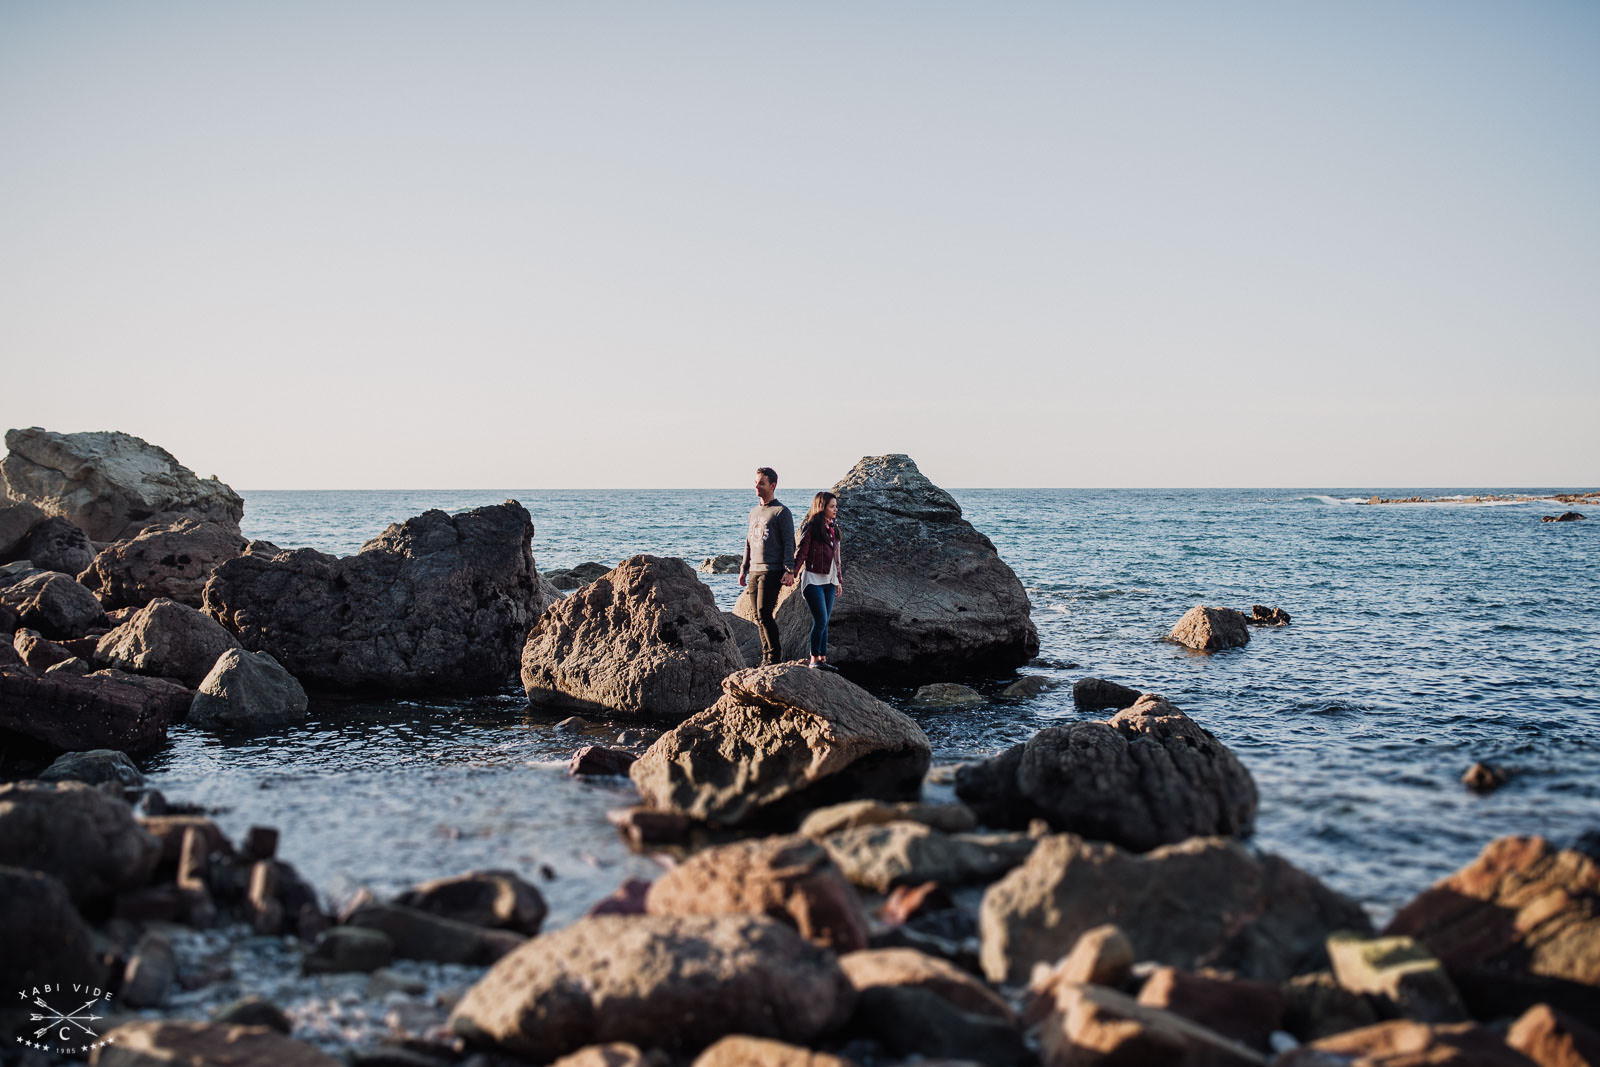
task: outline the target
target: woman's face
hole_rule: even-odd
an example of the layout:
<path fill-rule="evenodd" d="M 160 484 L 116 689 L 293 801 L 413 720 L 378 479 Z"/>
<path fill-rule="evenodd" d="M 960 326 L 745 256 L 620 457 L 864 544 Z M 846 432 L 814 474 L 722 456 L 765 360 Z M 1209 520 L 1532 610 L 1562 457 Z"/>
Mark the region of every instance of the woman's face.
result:
<path fill-rule="evenodd" d="M 828 502 L 825 509 L 825 517 L 829 522 L 835 520 L 838 512 L 838 503 L 836 499 Z"/>

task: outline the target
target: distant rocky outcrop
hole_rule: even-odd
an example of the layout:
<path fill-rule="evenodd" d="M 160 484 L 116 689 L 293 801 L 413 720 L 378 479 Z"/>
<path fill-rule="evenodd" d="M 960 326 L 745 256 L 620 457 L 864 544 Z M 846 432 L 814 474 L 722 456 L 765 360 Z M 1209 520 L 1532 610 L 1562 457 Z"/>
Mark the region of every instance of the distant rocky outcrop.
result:
<path fill-rule="evenodd" d="M 1541 517 L 1541 522 L 1567 522 L 1582 521 L 1586 518 L 1584 515 L 1575 511 L 1568 511 L 1558 515 L 1553 516 L 1547 515 Z"/>
<path fill-rule="evenodd" d="M 111 544 L 95 556 L 79 576 L 79 580 L 95 593 L 108 610 L 124 607 L 141 607 L 160 596 L 197 608 L 201 607 L 203 587 L 218 564 L 243 554 L 247 543 L 236 529 L 216 523 L 183 519 L 173 524 L 149 526 L 134 537 Z"/>
<path fill-rule="evenodd" d="M 679 720 L 717 702 L 725 676 L 744 667 L 744 660 L 710 591 L 682 559 L 638 554 L 550 607 L 532 627 L 522 652 L 521 679 L 531 703 Z"/>
<path fill-rule="evenodd" d="M 1197 605 L 1186 613 L 1167 635 L 1167 639 L 1197 651 L 1210 652 L 1247 645 L 1250 640 L 1247 617 L 1238 610 Z"/>
<path fill-rule="evenodd" d="M 519 502 L 509 501 L 452 515 L 434 509 L 390 527 L 352 556 L 338 558 L 309 549 L 250 552 L 219 565 L 203 591 L 204 610 L 237 635 L 245 649 L 268 652 L 310 689 L 374 693 L 495 689 L 515 676 L 523 642 L 543 607 L 531 550 L 533 521 Z"/>
<path fill-rule="evenodd" d="M 1020 666 L 1038 653 L 1038 639 L 1027 594 L 1014 572 L 1001 560 L 991 541 L 964 519 L 957 501 L 925 477 L 907 455 L 864 457 L 832 490 L 839 495 L 844 583 L 829 624 L 829 661 L 854 674 L 917 680 Z M 804 651 L 811 618 L 797 587 L 783 591 L 777 614 L 786 656 Z M 754 620 L 754 607 L 748 590 L 738 601 L 735 613 Z"/>
<path fill-rule="evenodd" d="M 113 431 L 59 434 L 35 427 L 9 430 L 4 438 L 8 453 L 0 462 L 0 478 L 10 499 L 31 502 L 47 513 L 73 522 L 93 540 L 107 542 L 133 536 L 146 525 L 173 522 L 184 517 L 223 524 L 237 533 L 243 512 L 243 499 L 220 480 L 199 478 L 167 451 L 130 434 Z"/>

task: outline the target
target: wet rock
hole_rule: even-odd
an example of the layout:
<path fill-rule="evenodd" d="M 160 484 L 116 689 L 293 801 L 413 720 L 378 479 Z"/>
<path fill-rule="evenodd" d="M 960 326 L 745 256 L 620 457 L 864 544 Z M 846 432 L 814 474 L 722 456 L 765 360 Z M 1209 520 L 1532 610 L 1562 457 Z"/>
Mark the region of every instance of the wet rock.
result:
<path fill-rule="evenodd" d="M 862 826 L 879 825 L 891 822 L 914 822 L 950 833 L 960 833 L 974 830 L 977 825 L 976 815 L 966 805 L 911 802 L 891 803 L 875 800 L 856 800 L 821 808 L 810 813 L 802 822 L 798 832 L 807 837 L 821 839 L 838 832 Z"/>
<path fill-rule="evenodd" d="M 1394 1020 L 1324 1038 L 1279 1057 L 1272 1067 L 1326 1067 L 1330 1064 L 1358 1063 L 1362 1067 L 1410 1067 L 1423 1064 L 1445 1067 L 1528 1067 L 1528 1061 L 1491 1031 L 1470 1023 L 1430 1025 L 1407 1020 Z"/>
<path fill-rule="evenodd" d="M 1291 621 L 1291 616 L 1280 608 L 1257 604 L 1252 606 L 1250 615 L 1246 617 L 1246 622 L 1250 625 L 1276 627 L 1289 625 Z"/>
<path fill-rule="evenodd" d="M 230 648 L 220 654 L 211 669 L 200 682 L 188 712 L 187 723 L 198 728 L 219 732 L 267 728 L 306 721 L 309 701 L 304 689 L 269 653 Z"/>
<path fill-rule="evenodd" d="M 823 848 L 806 838 L 796 835 L 747 840 L 702 850 L 661 877 L 649 888 L 645 910 L 651 915 L 762 915 L 792 926 L 806 939 L 844 954 L 866 947 L 868 939 L 867 919 L 855 891 Z"/>
<path fill-rule="evenodd" d="M 314 974 L 355 972 L 370 973 L 387 966 L 395 955 L 394 942 L 383 931 L 355 926 L 336 926 L 325 931 L 317 939 L 302 961 L 303 973 Z"/>
<path fill-rule="evenodd" d="M 1060 989 L 1055 1012 L 1045 1021 L 1040 1030 L 1041 1062 L 1048 1067 L 1061 1067 L 1100 1064 L 1205 1064 L 1211 1067 L 1266 1067 L 1266 1056 L 1176 1014 L 1142 1004 L 1123 993 L 1097 986 L 1069 984 Z"/>
<path fill-rule="evenodd" d="M 509 501 L 451 516 L 435 509 L 390 527 L 351 557 L 337 558 L 308 549 L 272 553 L 252 551 L 218 566 L 203 591 L 204 611 L 236 634 L 245 649 L 268 652 L 307 688 L 377 693 L 498 689 L 515 673 L 523 640 L 543 607 L 531 550 L 534 523 L 520 503 Z"/>
<path fill-rule="evenodd" d="M 109 545 L 80 569 L 79 580 L 92 591 L 108 609 L 127 607 L 139 608 L 157 598 L 165 598 L 199 609 L 204 586 L 217 566 L 244 553 L 247 543 L 234 526 L 183 519 L 174 524 L 150 526 L 131 538 Z"/>
<path fill-rule="evenodd" d="M 49 640 L 37 631 L 25 627 L 15 631 L 12 641 L 12 647 L 22 662 L 32 670 L 41 673 L 56 665 L 74 657 L 74 653 L 63 645 Z"/>
<path fill-rule="evenodd" d="M 106 614 L 92 593 L 66 574 L 52 571 L 36 571 L 0 588 L 0 603 L 15 611 L 20 625 L 37 630 L 46 638 L 58 641 L 82 636 L 90 630 L 107 622 Z"/>
<path fill-rule="evenodd" d="M 719 574 L 738 574 L 742 561 L 742 556 L 734 554 L 720 554 L 715 556 L 704 558 L 697 568 L 700 573 Z"/>
<path fill-rule="evenodd" d="M 1016 1027 L 989 1014 L 971 1013 L 952 1006 L 945 998 L 924 987 L 874 985 L 858 991 L 856 1011 L 850 1022 L 850 1031 L 879 1041 L 897 1055 L 943 1056 L 1000 1067 L 1035 1063 Z"/>
<path fill-rule="evenodd" d="M 397 904 L 373 903 L 357 909 L 347 920 L 348 926 L 381 931 L 393 941 L 395 957 L 482 966 L 492 963 L 516 949 L 527 939 L 509 930 L 490 929 Z"/>
<path fill-rule="evenodd" d="M 395 898 L 395 904 L 479 927 L 507 930 L 526 936 L 537 935 L 548 913 L 547 903 L 537 888 L 509 870 L 483 870 L 424 882 L 403 892 Z"/>
<path fill-rule="evenodd" d="M 1211 1031 L 1260 1051 L 1268 1050 L 1270 1034 L 1280 1029 L 1285 1008 L 1285 997 L 1277 985 L 1237 978 L 1223 973 L 1206 971 L 1190 972 L 1171 967 L 1158 967 L 1146 979 L 1137 996 L 1138 1003 L 1171 1012 L 1205 1027 Z"/>
<path fill-rule="evenodd" d="M 1335 934 L 1326 942 L 1333 972 L 1340 985 L 1351 992 L 1374 998 L 1385 1016 L 1405 1018 L 1430 1023 L 1467 1021 L 1468 1016 L 1453 985 L 1440 962 L 1409 937 L 1364 938 L 1348 934 Z"/>
<path fill-rule="evenodd" d="M 1600 1067 L 1600 1032 L 1592 1020 L 1588 1023 L 1542 1004 L 1529 1009 L 1513 1023 L 1506 1038 L 1508 1046 L 1524 1055 L 1541 1067 Z"/>
<path fill-rule="evenodd" d="M 948 961 L 911 948 L 884 948 L 848 952 L 840 957 L 840 966 L 858 993 L 877 987 L 919 988 L 934 994 L 961 1011 L 990 1016 L 1012 1027 L 1017 1021 L 1016 1016 L 1004 999 L 980 981 Z"/>
<path fill-rule="evenodd" d="M 83 677 L 61 672 L 38 677 L 25 669 L 0 672 L 0 728 L 34 739 L 64 751 L 111 748 L 131 752 L 146 752 L 163 744 L 170 719 L 169 699 L 127 681 L 94 674 Z"/>
<path fill-rule="evenodd" d="M 96 647 L 96 661 L 102 666 L 177 680 L 192 690 L 206 679 L 223 653 L 239 647 L 238 640 L 213 619 L 188 606 L 159 597 L 134 614 L 127 622 L 104 635 Z"/>
<path fill-rule="evenodd" d="M 53 517 L 46 519 L 33 528 L 26 541 L 23 553 L 32 564 L 42 570 L 77 575 L 88 567 L 95 557 L 95 550 L 83 530 L 65 519 Z"/>
<path fill-rule="evenodd" d="M 10 453 L 0 460 L 0 471 L 13 499 L 32 502 L 49 514 L 62 517 L 80 526 L 91 539 L 109 542 L 134 535 L 146 525 L 174 521 L 184 517 L 221 523 L 236 530 L 243 513 L 243 500 L 227 486 L 214 479 L 199 479 L 165 450 L 132 435 L 112 431 L 60 434 L 36 428 L 8 430 L 4 440 Z"/>
<path fill-rule="evenodd" d="M 587 745 L 575 751 L 569 763 L 568 774 L 574 776 L 624 776 L 637 758 L 636 754 L 627 750 L 598 745 Z"/>
<path fill-rule="evenodd" d="M 125 1023 L 106 1034 L 106 1044 L 96 1050 L 91 1061 L 93 1067 L 174 1067 L 178 1065 L 197 1065 L 225 1064 L 229 1067 L 344 1067 L 343 1061 L 331 1057 L 311 1045 L 290 1038 L 268 1027 L 150 1020 Z"/>
<path fill-rule="evenodd" d="M 577 589 L 603 576 L 613 568 L 593 561 L 583 563 L 568 569 L 554 569 L 543 573 L 543 577 L 550 581 L 557 589 L 565 592 Z"/>
<path fill-rule="evenodd" d="M 528 634 L 522 657 L 521 678 L 531 704 L 594 710 L 678 720 L 707 708 L 719 698 L 722 679 L 745 664 L 708 587 L 679 559 L 638 554 L 549 609 Z"/>
<path fill-rule="evenodd" d="M 980 913 L 983 971 L 991 982 L 1022 982 L 1034 963 L 1054 961 L 1071 949 L 1083 932 L 1112 920 L 1122 927 L 1143 958 L 1189 970 L 1210 966 L 1234 971 L 1243 977 L 1272 981 L 1326 967 L 1325 939 L 1337 930 L 1370 931 L 1370 923 L 1360 906 L 1270 853 L 1257 856 L 1229 838 L 1196 838 L 1140 855 L 1064 833 L 1042 839 L 1024 864 L 985 891 Z"/>
<path fill-rule="evenodd" d="M 987 703 L 986 698 L 970 687 L 954 683 L 934 683 L 918 688 L 912 699 L 913 705 L 921 707 L 962 707 L 975 706 Z"/>
<path fill-rule="evenodd" d="M 1036 843 L 1024 834 L 947 834 L 918 823 L 897 822 L 861 826 L 835 833 L 823 839 L 826 848 L 852 883 L 885 894 L 895 886 L 933 881 L 950 884 L 990 881 L 1024 861 Z"/>
<path fill-rule="evenodd" d="M 1585 519 L 1585 516 L 1574 511 L 1568 511 L 1556 516 L 1541 516 L 1541 522 L 1566 522 L 1581 521 Z"/>
<path fill-rule="evenodd" d="M 177 977 L 177 960 L 169 939 L 155 934 L 144 934 L 136 945 L 128 961 L 120 991 L 121 999 L 132 1008 L 157 1008 L 166 1004 Z"/>
<path fill-rule="evenodd" d="M 750 916 L 633 917 L 608 916 L 583 920 L 527 943 L 499 963 L 463 997 L 451 1017 L 451 1028 L 472 1043 L 491 1046 L 540 1063 L 592 1044 L 619 1041 L 684 1051 L 700 1048 L 729 1033 L 768 1037 L 803 1045 L 840 1024 L 852 1010 L 854 993 L 830 951 L 811 945 L 785 924 Z"/>
<path fill-rule="evenodd" d="M 1012 570 L 999 557 L 991 541 L 966 521 L 956 500 L 925 477 L 907 455 L 865 457 L 832 489 L 839 497 L 846 594 L 839 599 L 830 620 L 830 661 L 853 674 L 914 680 L 1011 669 L 1027 663 L 1039 650 L 1027 594 Z M 784 590 L 776 613 L 786 651 L 804 650 L 811 619 L 799 589 Z M 739 599 L 735 612 L 748 620 L 756 617 L 748 590 Z"/>
<path fill-rule="evenodd" d="M 1344 989 L 1330 971 L 1317 971 L 1294 977 L 1280 986 L 1285 998 L 1282 1027 L 1299 1041 L 1309 1043 L 1327 1036 L 1372 1025 L 1379 1021 L 1376 1012 L 1367 998 Z"/>
<path fill-rule="evenodd" d="M 1461 783 L 1474 792 L 1486 794 L 1492 792 L 1508 781 L 1512 775 L 1507 769 L 1475 761 L 1462 776 Z"/>
<path fill-rule="evenodd" d="M 729 825 L 766 821 L 793 825 L 804 813 L 845 799 L 872 798 L 893 801 L 916 799 L 932 756 L 926 736 L 915 722 L 838 675 L 792 664 L 738 671 L 722 681 L 723 696 L 716 704 L 665 734 L 634 764 L 629 773 L 647 806 Z"/>
<path fill-rule="evenodd" d="M 262 996 L 251 994 L 218 1008 L 211 1016 L 211 1023 L 221 1025 L 264 1026 L 285 1035 L 291 1034 L 293 1027 L 292 1022 L 282 1009 Z"/>
<path fill-rule="evenodd" d="M 25 546 L 29 535 L 35 527 L 44 522 L 49 516 L 35 505 L 24 501 L 7 500 L 0 489 L 0 563 L 8 562 L 18 558 L 26 558 Z"/>
<path fill-rule="evenodd" d="M 1083 711 L 1119 710 L 1133 706 L 1142 694 L 1137 690 L 1099 678 L 1086 677 L 1073 684 L 1074 706 Z"/>
<path fill-rule="evenodd" d="M 1037 675 L 1030 675 L 1022 678 L 1004 688 L 1001 694 L 1004 698 L 1014 700 L 1022 700 L 1031 699 L 1057 686 L 1059 682 Z"/>
<path fill-rule="evenodd" d="M 1197 651 L 1210 652 L 1248 645 L 1250 638 L 1247 621 L 1243 613 L 1232 609 L 1197 605 L 1186 613 L 1167 635 L 1167 639 Z"/>
<path fill-rule="evenodd" d="M 138 788 L 144 784 L 144 777 L 135 763 L 123 752 L 107 749 L 96 749 L 63 754 L 50 764 L 36 779 L 42 782 L 75 781 L 95 785 L 112 781 L 125 788 Z"/>
<path fill-rule="evenodd" d="M 1021 747 L 1021 754 L 1007 753 L 986 762 L 986 766 L 958 771 L 956 790 L 989 823 L 1019 828 L 1035 817 L 1044 817 L 1051 826 L 1140 851 L 1202 835 L 1247 835 L 1252 829 L 1258 794 L 1250 774 L 1227 747 L 1162 697 L 1147 693 L 1108 722 L 1079 722 L 1043 729 Z M 1014 767 L 1015 785 L 1008 787 L 1004 775 Z"/>
<path fill-rule="evenodd" d="M 55 876 L 10 865 L 11 860 L 0 858 L 0 891 L 0 944 L 4 944 L 5 975 L 11 1000 L 17 990 L 59 983 L 85 983 L 98 987 L 104 980 L 104 969 L 96 955 L 90 930 L 79 915 L 65 886 Z M 9 1039 L 11 1025 L 27 1020 L 12 1013 L 19 1009 L 8 1006 L 0 1009 L 0 1036 Z"/>

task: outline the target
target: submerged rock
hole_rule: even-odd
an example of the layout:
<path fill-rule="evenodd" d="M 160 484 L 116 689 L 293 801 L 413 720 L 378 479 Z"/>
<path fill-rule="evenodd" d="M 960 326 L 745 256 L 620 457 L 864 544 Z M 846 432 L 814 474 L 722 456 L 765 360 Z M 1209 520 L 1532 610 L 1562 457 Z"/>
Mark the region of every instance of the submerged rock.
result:
<path fill-rule="evenodd" d="M 955 683 L 934 683 L 918 688 L 912 698 L 913 705 L 921 707 L 970 707 L 984 704 L 988 701 L 982 694 L 968 686 Z"/>
<path fill-rule="evenodd" d="M 183 519 L 174 524 L 149 526 L 134 537 L 111 544 L 97 554 L 79 577 L 107 608 L 142 607 L 160 596 L 196 608 L 201 607 L 204 584 L 218 565 L 243 553 L 247 544 L 236 528 L 217 523 Z"/>
<path fill-rule="evenodd" d="M 1197 651 L 1210 652 L 1247 645 L 1250 640 L 1248 622 L 1243 613 L 1232 609 L 1197 605 L 1186 613 L 1167 635 L 1167 639 Z"/>
<path fill-rule="evenodd" d="M 1073 698 L 1075 707 L 1084 711 L 1117 710 L 1131 707 L 1142 695 L 1140 691 L 1106 680 L 1087 676 L 1073 684 Z"/>

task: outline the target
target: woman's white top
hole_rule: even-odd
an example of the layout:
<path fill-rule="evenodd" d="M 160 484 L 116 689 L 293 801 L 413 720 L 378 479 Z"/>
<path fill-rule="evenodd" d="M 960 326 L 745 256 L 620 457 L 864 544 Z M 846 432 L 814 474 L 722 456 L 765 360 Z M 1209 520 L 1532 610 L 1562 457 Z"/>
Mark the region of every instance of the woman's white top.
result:
<path fill-rule="evenodd" d="M 803 567 L 803 575 L 802 588 L 814 585 L 839 585 L 839 554 L 836 550 L 828 574 L 819 574 Z"/>

